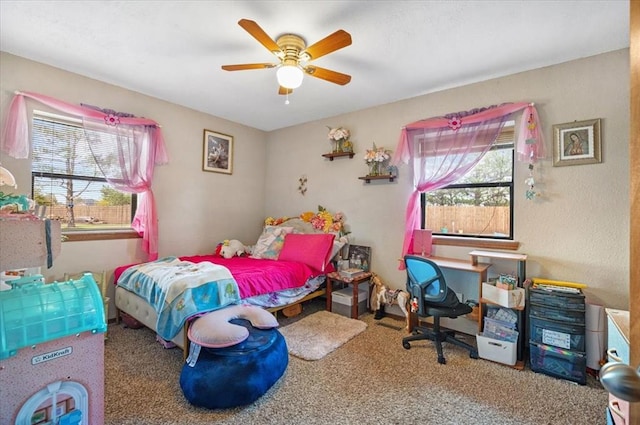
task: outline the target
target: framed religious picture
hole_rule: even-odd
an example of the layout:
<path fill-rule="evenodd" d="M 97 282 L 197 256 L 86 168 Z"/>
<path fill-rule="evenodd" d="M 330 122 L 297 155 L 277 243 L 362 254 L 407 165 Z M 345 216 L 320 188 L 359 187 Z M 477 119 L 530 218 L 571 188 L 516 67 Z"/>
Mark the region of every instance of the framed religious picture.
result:
<path fill-rule="evenodd" d="M 601 148 L 600 119 L 590 119 L 592 120 L 578 121 L 562 124 L 553 125 L 554 144 L 553 149 L 553 166 L 577 165 L 599 163 L 601 162 Z"/>
<path fill-rule="evenodd" d="M 205 129 L 203 139 L 203 171 L 217 172 L 219 173 L 232 174 L 233 154 L 233 136 L 228 135 Z"/>

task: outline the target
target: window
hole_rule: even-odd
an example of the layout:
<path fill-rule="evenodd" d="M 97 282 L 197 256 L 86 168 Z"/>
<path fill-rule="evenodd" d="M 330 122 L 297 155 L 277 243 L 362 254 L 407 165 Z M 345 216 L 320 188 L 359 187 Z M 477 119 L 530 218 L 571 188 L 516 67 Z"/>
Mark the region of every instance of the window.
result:
<path fill-rule="evenodd" d="M 421 194 L 422 228 L 431 229 L 435 235 L 501 239 L 513 239 L 513 208 L 514 130 L 513 123 L 508 123 L 503 129 L 495 145 L 481 160 L 478 164 L 459 180 L 441 189 L 427 192 Z"/>
<path fill-rule="evenodd" d="M 40 205 L 46 206 L 46 217 L 61 220 L 63 232 L 70 235 L 74 232 L 131 230 L 131 222 L 136 208 L 136 195 L 116 190 L 107 182 L 94 159 L 85 138 L 85 134 L 80 121 L 46 113 L 34 111 L 32 130 L 32 198 Z"/>

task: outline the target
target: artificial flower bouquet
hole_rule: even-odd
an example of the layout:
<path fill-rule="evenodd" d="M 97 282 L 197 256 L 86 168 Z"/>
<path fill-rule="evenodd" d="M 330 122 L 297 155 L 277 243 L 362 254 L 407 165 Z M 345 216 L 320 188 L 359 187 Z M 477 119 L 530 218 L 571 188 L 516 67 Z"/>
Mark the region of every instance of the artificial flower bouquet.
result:
<path fill-rule="evenodd" d="M 327 233 L 331 232 L 335 233 L 339 236 L 345 236 L 349 233 L 346 229 L 345 222 L 345 215 L 341 212 L 331 213 L 325 208 L 319 205 L 317 212 L 309 211 L 301 213 L 297 218 L 299 218 L 304 221 L 310 223 L 314 229 Z M 279 218 L 269 217 L 265 218 L 265 225 L 269 225 L 276 226 L 281 224 L 294 217 L 288 217 L 284 216 Z"/>
<path fill-rule="evenodd" d="M 373 142 L 373 149 L 367 149 L 365 153 L 364 159 L 367 164 L 370 168 L 369 175 L 379 175 L 381 172 L 381 170 L 385 164 L 390 158 L 391 151 L 387 150 L 383 147 L 377 147 Z"/>
<path fill-rule="evenodd" d="M 328 127 L 329 129 L 328 138 L 333 145 L 333 153 L 344 152 L 352 152 L 353 148 L 351 142 L 349 142 L 350 133 L 349 130 L 343 127 L 334 128 Z"/>

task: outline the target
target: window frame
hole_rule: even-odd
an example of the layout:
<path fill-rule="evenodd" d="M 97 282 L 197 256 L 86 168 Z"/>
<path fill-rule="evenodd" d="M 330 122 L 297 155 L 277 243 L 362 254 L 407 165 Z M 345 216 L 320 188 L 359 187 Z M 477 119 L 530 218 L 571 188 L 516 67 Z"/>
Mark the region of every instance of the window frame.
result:
<path fill-rule="evenodd" d="M 446 189 L 484 188 L 499 187 L 505 187 L 509 189 L 509 224 L 510 230 L 509 235 L 505 237 L 487 236 L 468 234 L 451 234 L 440 232 L 433 232 L 432 243 L 436 245 L 461 246 L 490 249 L 518 250 L 520 243 L 514 240 L 515 236 L 514 219 L 516 157 L 515 134 L 513 125 L 505 126 L 498 137 L 497 145 L 491 148 L 491 150 L 505 149 L 511 149 L 511 180 L 502 182 L 472 183 L 466 184 L 454 183 L 438 189 Z M 425 223 L 426 217 L 426 191 L 420 194 L 420 229 L 426 229 Z"/>
<path fill-rule="evenodd" d="M 142 238 L 132 227 L 124 227 L 111 229 L 79 230 L 62 228 L 63 242 L 124 239 Z M 94 177 L 37 171 L 33 171 L 33 150 L 35 146 L 34 138 L 35 136 L 32 131 L 30 155 L 31 154 L 30 172 L 31 176 L 31 197 L 35 200 L 35 181 L 37 177 L 44 178 L 67 179 L 89 182 L 103 182 L 112 187 L 105 177 Z M 33 109 L 31 119 L 32 130 L 35 120 L 49 121 L 56 124 L 75 127 L 82 128 L 82 121 L 75 118 Z M 131 192 L 131 219 L 133 220 L 137 207 L 137 194 Z"/>

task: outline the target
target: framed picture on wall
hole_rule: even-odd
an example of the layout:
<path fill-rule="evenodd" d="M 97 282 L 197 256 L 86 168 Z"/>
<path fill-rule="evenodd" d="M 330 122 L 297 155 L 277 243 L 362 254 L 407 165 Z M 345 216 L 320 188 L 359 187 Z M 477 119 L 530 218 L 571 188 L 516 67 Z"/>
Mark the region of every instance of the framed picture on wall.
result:
<path fill-rule="evenodd" d="M 601 162 L 601 148 L 600 119 L 591 119 L 593 120 L 578 121 L 562 124 L 553 125 L 554 142 L 553 151 L 553 166 L 577 165 L 599 163 Z"/>
<path fill-rule="evenodd" d="M 203 171 L 217 172 L 219 173 L 232 174 L 233 154 L 233 136 L 228 135 L 205 129 L 203 139 Z"/>
<path fill-rule="evenodd" d="M 367 246 L 355 245 L 349 245 L 348 256 L 349 254 L 349 268 L 359 268 L 365 271 L 371 271 L 371 248 Z"/>

